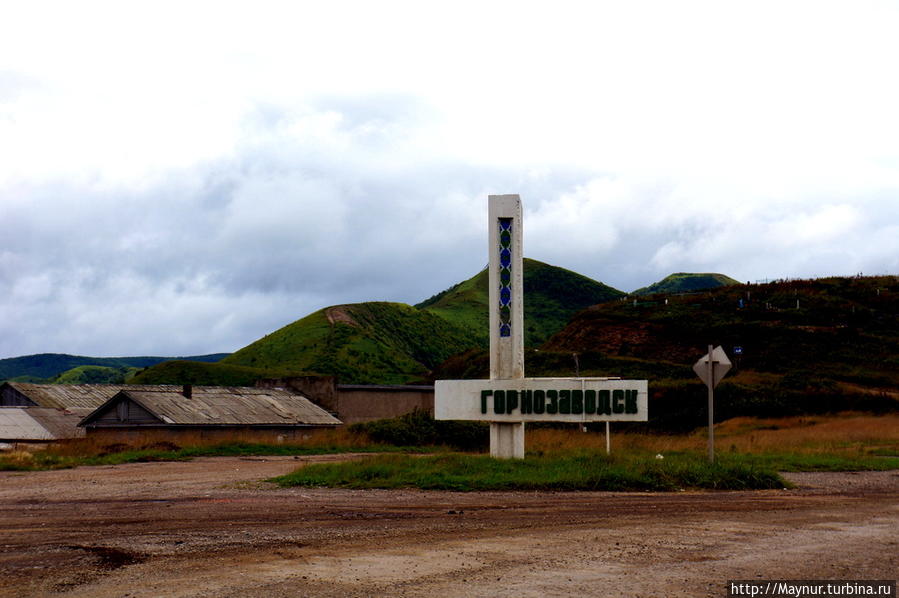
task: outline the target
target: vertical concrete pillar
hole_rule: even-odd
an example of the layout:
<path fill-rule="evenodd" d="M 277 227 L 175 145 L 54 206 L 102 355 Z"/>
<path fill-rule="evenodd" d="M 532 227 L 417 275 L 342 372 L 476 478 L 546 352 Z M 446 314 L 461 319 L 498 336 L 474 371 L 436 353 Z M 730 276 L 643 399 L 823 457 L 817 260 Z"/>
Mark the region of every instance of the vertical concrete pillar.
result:
<path fill-rule="evenodd" d="M 523 277 L 522 211 L 520 196 L 516 195 L 492 195 L 488 197 L 489 253 L 489 270 L 490 378 L 495 380 L 524 378 Z M 491 422 L 490 439 L 491 456 L 501 458 L 524 458 L 524 423 Z"/>

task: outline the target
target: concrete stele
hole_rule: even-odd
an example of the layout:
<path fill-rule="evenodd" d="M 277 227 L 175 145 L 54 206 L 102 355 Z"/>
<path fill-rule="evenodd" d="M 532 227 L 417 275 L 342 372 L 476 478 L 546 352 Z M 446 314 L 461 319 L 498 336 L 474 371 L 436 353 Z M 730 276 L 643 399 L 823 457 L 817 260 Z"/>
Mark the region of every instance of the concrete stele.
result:
<path fill-rule="evenodd" d="M 507 195 L 492 195 L 488 196 L 489 256 L 488 278 L 489 282 L 490 380 L 507 380 L 524 378 L 523 278 L 522 208 L 519 194 Z M 524 458 L 524 422 L 490 422 L 490 456 L 501 458 Z"/>

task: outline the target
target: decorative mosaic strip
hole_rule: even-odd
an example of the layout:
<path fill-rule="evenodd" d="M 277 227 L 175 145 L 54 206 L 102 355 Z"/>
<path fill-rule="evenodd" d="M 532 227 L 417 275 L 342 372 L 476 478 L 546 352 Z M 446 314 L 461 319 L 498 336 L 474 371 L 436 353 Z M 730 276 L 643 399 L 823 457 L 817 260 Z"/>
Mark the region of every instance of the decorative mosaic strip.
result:
<path fill-rule="evenodd" d="M 512 291 L 512 218 L 499 218 L 499 225 L 499 329 L 501 337 L 511 337 L 511 313 Z"/>

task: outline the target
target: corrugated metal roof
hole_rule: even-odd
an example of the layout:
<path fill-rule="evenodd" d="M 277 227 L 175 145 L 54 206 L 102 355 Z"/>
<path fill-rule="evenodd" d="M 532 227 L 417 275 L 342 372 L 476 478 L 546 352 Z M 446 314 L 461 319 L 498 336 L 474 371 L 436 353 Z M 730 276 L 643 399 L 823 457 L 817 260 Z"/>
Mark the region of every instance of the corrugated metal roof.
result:
<path fill-rule="evenodd" d="M 121 390 L 131 388 L 139 389 L 149 387 L 138 385 L 117 385 L 95 384 L 65 385 L 21 383 L 17 382 L 9 382 L 8 384 L 33 402 L 38 406 L 48 408 L 76 410 L 93 410 L 99 407 Z M 164 388 L 175 389 L 180 389 L 180 386 L 170 386 Z"/>
<path fill-rule="evenodd" d="M 301 395 L 283 390 L 234 387 L 192 387 L 192 395 L 189 399 L 182 394 L 182 387 L 144 387 L 137 389 L 124 389 L 116 398 L 129 398 L 139 404 L 162 420 L 172 424 L 189 425 L 341 425 L 340 421 Z"/>
<path fill-rule="evenodd" d="M 30 440 L 43 441 L 51 441 L 57 438 L 30 415 L 30 408 L 22 408 L 10 407 L 8 408 L 0 408 L 0 439 L 7 441 L 26 441 Z"/>
<path fill-rule="evenodd" d="M 78 423 L 91 412 L 87 410 L 74 409 L 70 411 L 68 410 L 34 407 L 25 408 L 33 419 L 34 419 L 46 429 L 57 439 L 62 439 L 84 437 L 85 433 L 84 429 L 79 427 Z"/>

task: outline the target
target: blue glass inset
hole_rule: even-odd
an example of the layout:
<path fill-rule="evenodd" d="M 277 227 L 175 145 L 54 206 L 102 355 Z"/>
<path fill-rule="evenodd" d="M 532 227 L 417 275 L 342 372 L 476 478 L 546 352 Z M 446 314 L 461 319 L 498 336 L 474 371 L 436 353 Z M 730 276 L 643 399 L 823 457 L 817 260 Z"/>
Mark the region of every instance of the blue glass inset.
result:
<path fill-rule="evenodd" d="M 511 274 L 512 260 L 512 218 L 499 218 L 499 257 L 500 261 L 499 276 L 499 332 L 501 337 L 511 337 L 511 313 L 512 291 L 511 284 L 512 278 Z"/>

